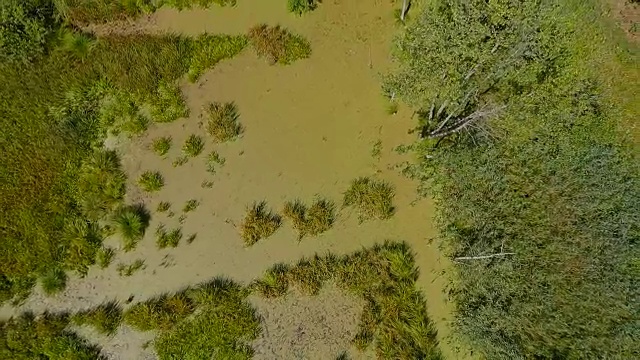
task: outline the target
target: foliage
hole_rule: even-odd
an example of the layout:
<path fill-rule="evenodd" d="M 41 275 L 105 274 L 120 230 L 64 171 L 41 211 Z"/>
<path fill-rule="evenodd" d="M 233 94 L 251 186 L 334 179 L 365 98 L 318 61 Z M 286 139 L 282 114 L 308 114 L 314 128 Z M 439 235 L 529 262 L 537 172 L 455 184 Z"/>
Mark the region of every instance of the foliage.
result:
<path fill-rule="evenodd" d="M 372 219 L 380 219 L 382 220 L 390 218 L 394 213 L 393 198 L 395 194 L 394 188 L 389 184 L 385 182 L 376 180 L 366 177 L 361 177 L 353 180 L 348 190 L 344 193 L 343 202 L 343 206 L 352 206 L 356 207 L 359 213 L 359 217 L 361 221 Z"/>
<path fill-rule="evenodd" d="M 123 206 L 115 212 L 112 221 L 114 226 L 117 230 L 123 242 L 123 247 L 126 252 L 132 250 L 143 237 L 148 226 L 150 216 L 143 206 L 133 205 L 135 206 Z"/>
<path fill-rule="evenodd" d="M 156 231 L 156 244 L 159 249 L 163 249 L 168 246 L 174 248 L 178 246 L 180 241 L 183 236 L 181 228 L 177 228 L 167 232 L 164 225 L 159 225 Z"/>
<path fill-rule="evenodd" d="M 28 64 L 45 53 L 47 47 L 47 43 L 53 29 L 53 6 L 49 1 L 43 0 L 7 0 L 0 3 L 0 63 L 10 64 L 11 63 L 21 65 Z"/>
<path fill-rule="evenodd" d="M 209 153 L 207 157 L 207 171 L 212 174 L 216 173 L 218 167 L 224 165 L 226 161 L 225 158 L 221 157 L 215 150 Z"/>
<path fill-rule="evenodd" d="M 193 54 L 188 71 L 188 77 L 193 83 L 200 77 L 205 70 L 212 68 L 219 62 L 223 60 L 232 58 L 240 53 L 246 46 L 248 42 L 247 38 L 243 36 L 217 35 L 202 34 L 197 37 L 193 44 Z"/>
<path fill-rule="evenodd" d="M 141 259 L 138 259 L 133 262 L 129 264 L 119 263 L 117 267 L 117 271 L 120 276 L 127 277 L 131 276 L 138 271 L 143 269 L 146 267 L 145 262 L 145 261 Z"/>
<path fill-rule="evenodd" d="M 52 295 L 62 291 L 65 288 L 67 280 L 67 275 L 63 269 L 57 268 L 53 268 L 49 270 L 42 276 L 41 281 L 43 291 L 48 295 Z"/>
<path fill-rule="evenodd" d="M 297 264 L 290 266 L 279 264 L 267 271 L 265 277 L 252 283 L 251 288 L 268 297 L 281 296 L 285 294 L 290 286 L 295 286 L 305 293 L 311 295 L 317 294 L 323 285 L 330 281 L 335 282 L 340 288 L 365 299 L 366 304 L 361 317 L 358 332 L 353 340 L 354 345 L 361 350 L 366 349 L 370 344 L 374 344 L 377 357 L 383 359 L 442 359 L 433 325 L 428 318 L 425 299 L 415 286 L 418 273 L 413 255 L 405 243 L 387 243 L 340 257 L 330 255 L 300 260 Z"/>
<path fill-rule="evenodd" d="M 287 7 L 288 11 L 296 14 L 301 15 L 307 12 L 315 10 L 315 9 L 320 1 L 318 0 L 287 0 Z"/>
<path fill-rule="evenodd" d="M 169 151 L 171 147 L 172 143 L 172 139 L 169 135 L 164 137 L 160 137 L 153 140 L 152 147 L 153 150 L 157 155 L 162 156 L 166 155 Z"/>
<path fill-rule="evenodd" d="M 281 225 L 281 217 L 266 209 L 266 202 L 262 201 L 263 202 L 255 203 L 247 209 L 247 213 L 244 218 L 240 226 L 240 230 L 241 236 L 247 246 L 250 246 L 262 239 L 270 236 L 278 230 Z"/>
<path fill-rule="evenodd" d="M 74 323 L 80 325 L 88 325 L 92 326 L 100 333 L 106 335 L 113 335 L 121 323 L 123 317 L 121 308 L 114 302 L 109 302 L 87 310 L 75 313 L 71 318 Z"/>
<path fill-rule="evenodd" d="M 235 139 L 243 132 L 243 128 L 238 120 L 239 116 L 236 105 L 233 103 L 223 103 L 215 102 L 209 104 L 206 110 L 207 120 L 207 131 L 217 143 L 227 142 Z"/>
<path fill-rule="evenodd" d="M 145 172 L 141 174 L 138 180 L 138 184 L 144 191 L 149 192 L 155 192 L 160 190 L 164 185 L 164 179 L 162 175 L 158 172 L 149 171 L 145 171 Z"/>
<path fill-rule="evenodd" d="M 640 296 L 637 267 L 640 214 L 640 171 L 636 157 L 616 128 L 623 117 L 638 118 L 637 108 L 620 110 L 626 99 L 611 96 L 635 90 L 632 82 L 618 82 L 627 71 L 617 64 L 614 73 L 603 73 L 627 54 L 616 50 L 604 27 L 595 1 L 471 1 L 461 2 L 436 1 L 418 16 L 398 43 L 400 70 L 389 78 L 385 89 L 421 111 L 441 107 L 455 118 L 488 106 L 506 106 L 506 110 L 494 119 L 479 123 L 468 131 L 436 142 L 424 138 L 413 146 L 423 161 L 412 170 L 437 199 L 439 225 L 447 252 L 453 258 L 505 253 L 512 255 L 456 261 L 451 294 L 456 306 L 456 326 L 476 350 L 489 359 L 565 358 L 632 358 L 640 351 L 637 345 L 639 308 L 628 305 Z M 613 90 L 603 85 L 618 78 Z M 624 65 L 639 68 L 635 59 Z"/>
<path fill-rule="evenodd" d="M 318 199 L 309 207 L 297 200 L 286 202 L 282 214 L 292 222 L 294 229 L 298 231 L 298 239 L 300 240 L 306 236 L 316 236 L 328 230 L 332 227 L 335 220 L 335 206 L 333 202 L 325 199 Z"/>
<path fill-rule="evenodd" d="M 279 26 L 270 27 L 265 24 L 261 24 L 250 29 L 248 36 L 250 42 L 257 54 L 262 57 L 266 57 L 270 64 L 289 64 L 297 60 L 308 58 L 311 53 L 311 47 L 308 41 L 298 35 L 293 34 Z"/>
<path fill-rule="evenodd" d="M 190 112 L 181 90 L 177 85 L 161 81 L 155 95 L 151 100 L 151 106 L 150 113 L 153 120 L 159 123 L 168 123 L 184 117 L 188 117 Z"/>
<path fill-rule="evenodd" d="M 188 157 L 195 157 L 202 153 L 204 146 L 204 140 L 199 136 L 192 134 L 187 139 L 184 144 L 182 148 L 183 153 Z"/>
<path fill-rule="evenodd" d="M 5 359 L 63 359 L 88 360 L 103 359 L 97 346 L 91 345 L 84 339 L 72 332 L 66 330 L 69 320 L 68 315 L 45 313 L 37 317 L 31 313 L 24 313 L 18 317 L 0 322 L 0 358 Z"/>

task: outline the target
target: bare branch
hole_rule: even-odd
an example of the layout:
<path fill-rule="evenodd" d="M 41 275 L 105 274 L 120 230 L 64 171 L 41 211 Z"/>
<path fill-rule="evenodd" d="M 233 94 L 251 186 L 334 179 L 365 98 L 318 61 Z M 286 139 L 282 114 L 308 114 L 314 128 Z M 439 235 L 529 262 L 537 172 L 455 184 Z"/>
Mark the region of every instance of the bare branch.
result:
<path fill-rule="evenodd" d="M 462 260 L 471 260 L 482 259 L 486 259 L 504 256 L 510 255 L 514 255 L 517 253 L 506 253 L 503 252 L 499 253 L 488 255 L 469 257 L 460 257 L 454 258 L 455 261 Z"/>

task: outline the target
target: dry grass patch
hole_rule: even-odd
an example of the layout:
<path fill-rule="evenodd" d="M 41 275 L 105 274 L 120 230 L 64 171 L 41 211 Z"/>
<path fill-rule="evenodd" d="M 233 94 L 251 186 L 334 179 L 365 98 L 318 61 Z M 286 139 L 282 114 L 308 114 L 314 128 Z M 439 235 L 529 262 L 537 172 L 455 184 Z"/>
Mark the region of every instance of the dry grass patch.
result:
<path fill-rule="evenodd" d="M 360 221 L 372 219 L 378 219 L 382 220 L 390 218 L 394 214 L 395 210 L 393 204 L 393 199 L 395 192 L 393 186 L 386 182 L 372 179 L 367 177 L 361 177 L 352 181 L 350 188 L 344 193 L 343 202 L 343 206 L 347 207 L 352 206 L 356 208 L 359 214 Z"/>
<path fill-rule="evenodd" d="M 281 217 L 277 214 L 272 213 L 271 211 L 266 209 L 266 202 L 255 203 L 248 209 L 240 227 L 241 236 L 247 246 L 251 246 L 260 240 L 269 237 L 278 230 L 281 225 Z"/>
<path fill-rule="evenodd" d="M 207 119 L 206 130 L 213 138 L 215 142 L 220 143 L 235 140 L 243 131 L 243 126 L 238 122 L 239 114 L 236 105 L 231 102 L 223 103 L 215 102 L 209 104 L 205 111 Z"/>
<path fill-rule="evenodd" d="M 300 36 L 291 33 L 285 29 L 278 26 L 271 27 L 265 24 L 261 24 L 250 29 L 248 36 L 252 46 L 260 57 L 266 57 L 271 64 L 279 63 L 282 64 L 289 64 L 299 59 L 309 58 L 311 51 L 311 47 L 308 41 Z"/>

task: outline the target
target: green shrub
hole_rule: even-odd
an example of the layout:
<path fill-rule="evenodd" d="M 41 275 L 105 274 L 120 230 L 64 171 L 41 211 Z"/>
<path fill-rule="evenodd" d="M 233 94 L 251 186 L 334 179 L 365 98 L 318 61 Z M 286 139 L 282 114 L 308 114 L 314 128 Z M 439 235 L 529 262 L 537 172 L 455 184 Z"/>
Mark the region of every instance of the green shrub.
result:
<path fill-rule="evenodd" d="M 239 116 L 236 105 L 233 103 L 221 103 L 215 102 L 210 104 L 206 110 L 207 120 L 207 131 L 217 143 L 220 143 L 234 140 L 243 132 L 243 128 L 238 120 Z"/>
<path fill-rule="evenodd" d="M 278 230 L 281 225 L 281 217 L 266 209 L 266 202 L 254 203 L 251 207 L 247 209 L 247 213 L 240 226 L 241 236 L 247 246 L 251 246 L 261 239 L 269 237 Z"/>
<path fill-rule="evenodd" d="M 164 185 L 164 177 L 158 172 L 146 171 L 141 174 L 138 180 L 138 184 L 144 191 L 149 192 L 155 192 L 160 190 Z"/>
<path fill-rule="evenodd" d="M 248 36 L 250 42 L 257 54 L 261 57 L 266 57 L 271 64 L 279 63 L 280 64 L 289 64 L 297 60 L 308 58 L 311 53 L 311 47 L 308 41 L 300 36 L 292 34 L 279 26 L 270 27 L 265 24 L 261 24 L 250 29 Z"/>
<path fill-rule="evenodd" d="M 204 146 L 204 140 L 199 136 L 192 134 L 188 138 L 185 142 L 182 149 L 183 153 L 188 157 L 195 157 L 202 153 Z"/>
<path fill-rule="evenodd" d="M 123 242 L 123 247 L 126 252 L 132 250 L 143 237 L 148 226 L 150 216 L 144 207 L 140 206 L 123 206 L 114 213 L 112 221 L 114 226 L 117 230 Z"/>
<path fill-rule="evenodd" d="M 100 333 L 106 335 L 113 335 L 117 330 L 122 321 L 122 311 L 118 305 L 112 301 L 98 306 L 88 310 L 78 312 L 71 317 L 73 322 L 79 325 L 88 325 L 92 326 Z"/>
<path fill-rule="evenodd" d="M 41 281 L 42 288 L 47 295 L 52 295 L 57 293 L 63 291 L 66 286 L 67 279 L 67 275 L 63 269 L 57 268 L 53 268 L 49 270 L 42 276 Z"/>
<path fill-rule="evenodd" d="M 48 39 L 53 28 L 53 5 L 47 1 L 42 0 L 6 0 L 0 6 L 0 62 L 7 64 L 26 64 L 43 55 L 46 50 Z"/>
<path fill-rule="evenodd" d="M 307 12 L 314 10 L 317 6 L 319 2 L 318 0 L 287 0 L 287 7 L 288 11 L 296 14 L 301 15 Z"/>
<path fill-rule="evenodd" d="M 395 194 L 392 186 L 386 182 L 374 180 L 366 177 L 361 177 L 352 181 L 349 189 L 344 193 L 343 206 L 352 206 L 356 207 L 359 213 L 359 217 L 361 221 L 371 219 L 380 219 L 382 220 L 390 218 L 394 213 L 393 198 Z"/>
<path fill-rule="evenodd" d="M 160 137 L 153 140 L 152 147 L 153 150 L 157 155 L 162 156 L 166 155 L 169 151 L 171 147 L 172 143 L 172 139 L 169 135 L 164 137 Z"/>

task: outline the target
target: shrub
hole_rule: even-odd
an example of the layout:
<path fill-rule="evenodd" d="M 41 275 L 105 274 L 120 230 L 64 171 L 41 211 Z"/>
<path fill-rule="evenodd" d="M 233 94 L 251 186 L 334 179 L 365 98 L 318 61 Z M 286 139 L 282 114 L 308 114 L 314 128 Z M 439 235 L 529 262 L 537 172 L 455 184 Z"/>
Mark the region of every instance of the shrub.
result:
<path fill-rule="evenodd" d="M 308 58 L 311 53 L 310 43 L 300 36 L 292 34 L 279 26 L 270 27 L 265 24 L 252 27 L 249 32 L 248 37 L 253 47 L 259 56 L 266 57 L 271 64 L 279 63 L 282 64 L 289 64 L 297 60 Z"/>
<path fill-rule="evenodd" d="M 382 220 L 390 218 L 394 213 L 393 201 L 394 193 L 393 187 L 388 183 L 371 179 L 366 177 L 361 177 L 352 181 L 350 188 L 344 193 L 343 202 L 343 206 L 355 206 L 359 213 L 359 217 L 361 221 L 369 219 L 378 219 Z"/>
<path fill-rule="evenodd" d="M 139 177 L 138 182 L 139 186 L 146 192 L 155 192 L 160 190 L 164 185 L 164 177 L 158 172 L 146 171 Z"/>
<path fill-rule="evenodd" d="M 206 110 L 207 118 L 207 132 L 213 137 L 216 142 L 220 143 L 230 141 L 235 139 L 243 132 L 243 128 L 238 120 L 239 116 L 236 105 L 233 103 L 216 103 L 210 103 Z"/>
<path fill-rule="evenodd" d="M 52 295 L 62 291 L 66 286 L 67 279 L 67 275 L 64 270 L 56 267 L 49 270 L 42 276 L 41 281 L 42 288 L 46 295 Z"/>
<path fill-rule="evenodd" d="M 330 201 L 323 199 L 318 199 L 308 208 L 299 201 L 287 202 L 284 207 L 283 211 L 283 215 L 291 220 L 294 228 L 298 231 L 298 241 L 307 235 L 312 236 L 316 236 L 328 230 L 332 227 L 335 220 L 335 205 Z"/>
<path fill-rule="evenodd" d="M 71 317 L 72 321 L 79 325 L 88 325 L 92 326 L 100 333 L 106 335 L 113 335 L 117 330 L 122 321 L 122 311 L 118 305 L 113 302 L 109 302 L 88 310 L 78 312 Z"/>
<path fill-rule="evenodd" d="M 266 202 L 254 203 L 247 211 L 247 213 L 240 226 L 241 236 L 247 246 L 251 246 L 261 239 L 268 237 L 275 233 L 281 225 L 281 217 L 278 215 L 266 210 Z"/>
<path fill-rule="evenodd" d="M 9 0 L 3 2 L 0 6 L 0 63 L 27 64 L 45 53 L 48 39 L 53 28 L 53 5 L 47 1 L 33 0 Z"/>
<path fill-rule="evenodd" d="M 123 246 L 126 252 L 132 250 L 143 237 L 146 229 L 149 223 L 149 215 L 143 206 L 124 206 L 116 211 L 112 221 L 120 236 L 123 242 Z"/>
<path fill-rule="evenodd" d="M 172 143 L 172 138 L 169 136 L 165 136 L 167 137 L 162 137 L 154 139 L 152 144 L 152 148 L 155 153 L 160 156 L 162 156 L 166 155 L 169 151 L 171 147 Z"/>
<path fill-rule="evenodd" d="M 288 11 L 294 13 L 298 15 L 302 15 L 304 13 L 314 10 L 317 6 L 320 1 L 318 0 L 287 0 L 287 5 Z"/>
<path fill-rule="evenodd" d="M 190 157 L 195 157 L 199 155 L 203 151 L 204 147 L 204 143 L 203 139 L 199 136 L 192 134 L 188 138 L 185 142 L 182 149 L 185 156 Z"/>

